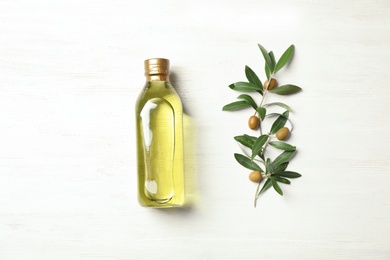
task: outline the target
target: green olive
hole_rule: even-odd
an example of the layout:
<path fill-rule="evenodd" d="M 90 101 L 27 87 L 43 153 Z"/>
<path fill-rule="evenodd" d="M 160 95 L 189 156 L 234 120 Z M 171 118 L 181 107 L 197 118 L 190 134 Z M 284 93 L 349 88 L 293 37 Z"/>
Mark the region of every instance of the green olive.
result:
<path fill-rule="evenodd" d="M 262 176 L 260 171 L 254 171 L 249 174 L 249 179 L 250 181 L 259 183 L 262 179 Z"/>
<path fill-rule="evenodd" d="M 284 127 L 280 129 L 276 132 L 276 138 L 279 140 L 284 140 L 288 137 L 289 133 L 289 129 L 286 127 Z"/>
<path fill-rule="evenodd" d="M 259 127 L 259 123 L 260 121 L 258 117 L 256 116 L 251 116 L 248 121 L 248 125 L 250 129 L 255 130 Z"/>
<path fill-rule="evenodd" d="M 271 77 L 270 84 L 268 80 L 265 81 L 263 86 L 265 90 L 266 89 L 270 90 L 274 89 L 277 85 L 277 83 L 276 79 L 272 78 Z"/>

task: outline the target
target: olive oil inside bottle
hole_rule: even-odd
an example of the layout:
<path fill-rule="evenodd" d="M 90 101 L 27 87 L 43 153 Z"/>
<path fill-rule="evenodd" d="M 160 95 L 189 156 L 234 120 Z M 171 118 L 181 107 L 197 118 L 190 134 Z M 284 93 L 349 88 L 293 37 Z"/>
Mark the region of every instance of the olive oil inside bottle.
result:
<path fill-rule="evenodd" d="M 165 203 L 171 199 L 174 193 L 174 188 L 172 172 L 173 172 L 174 146 L 174 118 L 173 109 L 169 103 L 163 99 L 159 98 L 153 98 L 146 103 L 141 113 L 141 119 L 143 123 L 142 127 L 144 136 L 145 153 L 144 157 L 146 158 L 145 181 L 145 196 L 149 199 L 159 202 Z"/>

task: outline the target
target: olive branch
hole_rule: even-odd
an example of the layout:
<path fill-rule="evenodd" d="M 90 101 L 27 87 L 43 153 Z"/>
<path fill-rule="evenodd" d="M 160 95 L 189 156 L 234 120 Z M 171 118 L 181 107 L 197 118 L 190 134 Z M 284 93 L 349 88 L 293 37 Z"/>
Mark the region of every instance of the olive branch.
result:
<path fill-rule="evenodd" d="M 291 133 L 292 129 L 292 125 L 289 119 L 289 113 L 293 112 L 289 106 L 281 102 L 265 103 L 266 97 L 271 94 L 282 95 L 289 95 L 301 91 L 301 88 L 292 84 L 287 84 L 279 86 L 275 76 L 278 71 L 291 61 L 295 49 L 294 45 L 289 46 L 276 63 L 273 51 L 268 52 L 262 45 L 258 44 L 265 62 L 265 69 L 266 79 L 263 84 L 257 75 L 249 66 L 245 66 L 245 73 L 247 81 L 240 81 L 229 85 L 229 88 L 235 91 L 247 93 L 256 93 L 262 95 L 259 104 L 255 102 L 254 98 L 248 94 L 242 94 L 238 96 L 239 101 L 232 102 L 223 107 L 222 111 L 233 111 L 250 108 L 255 110 L 254 115 L 250 116 L 248 123 L 249 128 L 253 130 L 258 130 L 260 135 L 258 137 L 245 134 L 233 137 L 239 144 L 250 149 L 251 153 L 249 154 L 241 147 L 244 154 L 234 153 L 235 160 L 244 167 L 253 171 L 249 175 L 249 179 L 254 182 L 258 183 L 255 195 L 254 204 L 255 208 L 258 197 L 272 186 L 277 193 L 284 195 L 279 183 L 287 184 L 291 183 L 289 179 L 301 177 L 299 173 L 286 170 L 290 161 L 296 153 L 296 147 L 285 142 Z M 268 157 L 266 151 L 269 146 L 282 151 L 276 158 L 272 159 Z M 267 108 L 278 106 L 286 110 L 282 113 L 267 113 Z M 263 124 L 264 120 L 271 120 L 276 117 L 271 126 L 268 132 L 264 133 Z M 285 126 L 288 121 L 290 124 L 290 128 Z M 266 179 L 263 185 L 262 184 L 264 179 Z"/>

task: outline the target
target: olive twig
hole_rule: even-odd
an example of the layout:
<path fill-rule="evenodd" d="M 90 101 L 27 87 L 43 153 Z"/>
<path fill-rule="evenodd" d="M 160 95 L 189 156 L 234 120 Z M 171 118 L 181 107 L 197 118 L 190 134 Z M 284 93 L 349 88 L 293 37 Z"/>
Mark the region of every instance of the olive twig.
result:
<path fill-rule="evenodd" d="M 265 104 L 266 97 L 270 94 L 275 95 L 290 95 L 298 92 L 302 89 L 295 85 L 289 84 L 278 86 L 278 82 L 275 77 L 276 73 L 286 65 L 292 59 L 295 48 L 294 45 L 289 46 L 276 63 L 273 51 L 268 52 L 262 45 L 258 44 L 265 61 L 265 72 L 267 79 L 262 83 L 254 71 L 249 67 L 245 65 L 245 74 L 248 82 L 240 81 L 229 85 L 229 88 L 235 91 L 250 92 L 259 92 L 262 96 L 259 104 L 256 103 L 252 96 L 245 93 L 239 96 L 240 101 L 233 102 L 228 104 L 223 107 L 223 111 L 232 111 L 244 109 L 251 107 L 255 110 L 254 114 L 249 118 L 248 123 L 249 128 L 253 130 L 258 130 L 260 134 L 258 137 L 245 134 L 233 138 L 238 142 L 244 155 L 235 153 L 235 158 L 240 165 L 253 171 L 249 175 L 249 180 L 258 184 L 257 185 L 254 201 L 255 208 L 260 195 L 271 187 L 282 196 L 283 192 L 278 183 L 287 184 L 291 182 L 286 178 L 297 178 L 301 176 L 299 173 L 286 170 L 290 160 L 294 155 L 296 151 L 296 147 L 285 142 L 293 130 L 293 125 L 289 117 L 289 113 L 293 111 L 289 106 L 281 102 L 274 102 Z M 271 147 L 282 151 L 277 157 L 272 160 L 266 157 L 267 148 Z M 287 110 L 281 114 L 279 113 L 266 113 L 269 106 L 278 106 Z M 267 134 L 263 134 L 263 120 L 274 120 Z"/>

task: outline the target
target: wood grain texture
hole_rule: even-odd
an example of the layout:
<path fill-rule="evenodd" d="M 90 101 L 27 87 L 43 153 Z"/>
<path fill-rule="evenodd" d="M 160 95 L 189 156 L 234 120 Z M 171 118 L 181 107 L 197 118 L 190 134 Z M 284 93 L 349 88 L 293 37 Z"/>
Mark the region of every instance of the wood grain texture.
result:
<path fill-rule="evenodd" d="M 313 1 L 305 0 L 283 1 L 104 1 L 27 1 L 1 0 L 0 9 L 0 259 L 281 259 L 390 259 L 390 253 L 390 160 L 389 126 L 390 72 L 390 5 L 388 1 Z M 245 79 L 244 66 L 248 65 L 264 78 L 262 57 L 256 43 L 272 49 L 278 57 L 293 42 L 296 47 L 293 63 L 285 70 L 280 70 L 279 82 L 298 84 L 305 91 L 292 97 L 281 98 L 293 108 L 294 133 L 290 140 L 299 150 L 290 167 L 304 175 L 284 189 L 284 198 L 270 191 L 259 200 L 257 209 L 253 208 L 254 185 L 247 180 L 248 172 L 235 162 L 232 153 L 240 151 L 231 137 L 248 132 L 245 124 L 251 112 L 222 113 L 222 106 L 234 100 L 238 94 L 226 88 L 230 83 Z M 174 84 L 181 97 L 188 115 L 186 131 L 189 138 L 186 169 L 190 194 L 194 199 L 193 207 L 183 210 L 153 210 L 138 206 L 136 199 L 134 111 L 135 100 L 144 83 L 143 60 L 152 57 L 171 58 Z"/>

